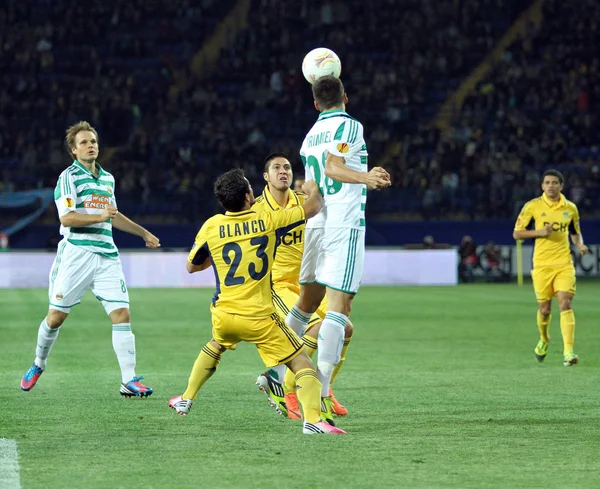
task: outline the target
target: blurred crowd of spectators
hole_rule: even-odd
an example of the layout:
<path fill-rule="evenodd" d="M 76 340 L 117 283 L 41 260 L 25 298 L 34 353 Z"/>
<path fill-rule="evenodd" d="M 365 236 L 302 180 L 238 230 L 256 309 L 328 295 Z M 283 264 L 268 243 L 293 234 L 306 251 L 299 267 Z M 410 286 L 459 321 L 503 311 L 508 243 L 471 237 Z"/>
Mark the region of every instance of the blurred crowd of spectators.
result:
<path fill-rule="evenodd" d="M 477 218 L 513 218 L 526 201 L 540 194 L 540 177 L 547 168 L 557 168 L 565 174 L 565 195 L 578 205 L 582 215 L 598 215 L 600 207 L 600 57 L 596 48 L 600 40 L 600 3 L 593 0 L 573 2 L 547 0 L 544 4 L 544 19 L 538 32 L 532 27 L 525 36 L 504 52 L 500 63 L 466 100 L 461 110 L 454 115 L 450 129 L 443 134 L 425 127 L 404 136 L 401 155 L 396 159 L 392 172 L 394 184 L 403 188 L 418 201 L 425 216 L 440 218 L 450 213 Z"/>
<path fill-rule="evenodd" d="M 44 1 L 35 10 L 14 1 L 0 17 L 0 180 L 0 190 L 52 185 L 67 162 L 61 142 L 66 125 L 85 118 L 99 129 L 101 145 L 118 148 L 106 166 L 116 176 L 118 204 L 129 214 L 169 220 L 199 220 L 216 211 L 211 184 L 218 173 L 235 166 L 244 168 L 257 193 L 262 186 L 262 159 L 273 150 L 288 152 L 298 173 L 302 170 L 297 154 L 304 135 L 316 118 L 309 86 L 299 72 L 303 54 L 317 46 L 331 47 L 343 61 L 342 75 L 349 97 L 348 111 L 365 125 L 371 165 L 376 164 L 392 141 L 402 141 L 401 152 L 389 161 L 394 187 L 372 195 L 368 208 L 371 217 L 383 215 L 407 218 L 511 218 L 524 200 L 539 193 L 539 174 L 550 165 L 564 170 L 568 177 L 566 193 L 586 213 L 599 207 L 598 134 L 598 32 L 592 25 L 600 12 L 592 0 L 573 3 L 547 0 L 541 29 L 510 47 L 497 67 L 454 116 L 450 131 L 440 132 L 429 125 L 443 101 L 484 57 L 529 3 L 500 0 L 354 0 L 280 2 L 276 0 L 251 0 L 249 28 L 230 38 L 212 71 L 199 79 L 191 73 L 190 60 L 233 4 L 234 0 L 93 2 L 84 8 L 63 0 Z"/>

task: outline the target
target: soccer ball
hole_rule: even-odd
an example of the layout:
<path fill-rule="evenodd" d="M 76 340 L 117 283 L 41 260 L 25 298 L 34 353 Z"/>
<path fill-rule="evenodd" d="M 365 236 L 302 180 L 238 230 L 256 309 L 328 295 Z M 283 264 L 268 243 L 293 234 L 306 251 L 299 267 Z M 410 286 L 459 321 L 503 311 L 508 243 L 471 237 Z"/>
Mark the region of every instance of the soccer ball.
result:
<path fill-rule="evenodd" d="M 341 72 L 341 62 L 336 53 L 329 49 L 325 48 L 316 48 L 309 52 L 304 58 L 302 65 L 302 71 L 304 76 L 309 83 L 312 84 L 318 79 L 324 76 L 331 75 L 339 79 Z"/>

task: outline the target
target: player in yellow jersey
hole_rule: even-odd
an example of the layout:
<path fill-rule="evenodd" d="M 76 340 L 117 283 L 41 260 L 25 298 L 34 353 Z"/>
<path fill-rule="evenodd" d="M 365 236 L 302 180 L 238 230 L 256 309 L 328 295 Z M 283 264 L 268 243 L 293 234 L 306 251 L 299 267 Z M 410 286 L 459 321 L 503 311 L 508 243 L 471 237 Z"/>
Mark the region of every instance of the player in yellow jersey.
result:
<path fill-rule="evenodd" d="M 575 319 L 572 307 L 572 302 L 576 289 L 576 279 L 569 241 L 569 237 L 582 255 L 589 251 L 584 243 L 579 224 L 579 213 L 575 204 L 566 199 L 561 192 L 564 185 L 564 176 L 558 170 L 548 170 L 543 174 L 542 181 L 543 195 L 526 203 L 518 216 L 513 235 L 515 239 L 535 239 L 533 261 L 532 280 L 539 307 L 537 314 L 537 323 L 541 338 L 534 351 L 537 360 L 542 362 L 546 356 L 550 339 L 548 332 L 551 316 L 551 305 L 553 296 L 557 296 L 560 312 L 560 324 L 564 349 L 564 366 L 571 366 L 578 363 L 578 356 L 573 352 L 574 341 Z M 535 229 L 526 230 L 533 220 Z"/>
<path fill-rule="evenodd" d="M 308 197 L 303 205 L 279 213 L 257 212 L 251 209 L 254 199 L 253 190 L 240 169 L 226 172 L 215 182 L 215 195 L 227 213 L 216 215 L 206 221 L 197 235 L 186 266 L 190 274 L 213 266 L 216 279 L 216 292 L 211 304 L 212 322 L 212 339 L 204 346 L 193 367 L 186 390 L 182 395 L 170 399 L 169 406 L 182 415 L 187 415 L 200 389 L 216 370 L 223 352 L 228 349 L 234 350 L 240 341 L 255 343 L 266 368 L 284 364 L 295 373 L 299 399 L 304 413 L 303 434 L 341 434 L 345 432 L 322 421 L 320 413 L 320 383 L 311 361 L 299 338 L 277 315 L 272 302 L 270 278 L 277 240 L 290 230 L 304 223 L 307 217 L 313 217 L 321 208 L 322 198 L 316 185 L 305 185 Z"/>
<path fill-rule="evenodd" d="M 299 277 L 304 245 L 304 236 L 305 226 L 301 225 L 282 237 L 277 250 L 272 272 L 272 290 L 275 309 L 284 320 L 299 298 L 300 287 Z M 270 212 L 277 212 L 282 209 L 290 209 L 302 205 L 306 198 L 305 194 L 290 189 L 293 178 L 292 166 L 284 153 L 272 153 L 265 159 L 263 176 L 267 184 L 261 196 L 256 199 L 253 209 Z M 279 407 L 278 412 L 292 419 L 300 419 L 293 372 L 289 371 L 285 373 L 285 366 L 281 365 L 258 376 L 257 385 L 267 396 L 272 405 Z M 318 332 L 327 311 L 327 299 L 325 298 L 311 319 L 303 338 L 308 354 L 312 357 L 317 347 Z M 332 383 L 344 362 L 354 328 L 349 320 L 345 328 L 344 344 L 340 361 L 332 374 Z M 331 388 L 326 392 L 322 392 L 322 397 L 330 397 L 332 414 L 345 415 L 349 412 L 336 399 Z M 327 405 L 322 401 L 322 416 L 331 423 L 332 418 Z M 282 389 L 281 384 L 285 374 L 285 378 Z"/>

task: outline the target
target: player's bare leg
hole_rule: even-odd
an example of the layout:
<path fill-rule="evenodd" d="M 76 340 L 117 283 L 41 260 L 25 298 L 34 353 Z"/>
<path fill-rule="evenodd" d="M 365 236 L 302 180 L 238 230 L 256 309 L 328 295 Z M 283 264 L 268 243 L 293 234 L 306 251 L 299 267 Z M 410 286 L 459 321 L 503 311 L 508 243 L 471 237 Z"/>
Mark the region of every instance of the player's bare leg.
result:
<path fill-rule="evenodd" d="M 46 361 L 53 345 L 58 337 L 59 329 L 66 319 L 69 313 L 51 308 L 39 327 L 36 350 L 36 357 L 33 364 L 24 375 L 20 385 L 22 390 L 27 391 L 31 390 L 36 384 L 40 376 L 46 368 Z"/>
<path fill-rule="evenodd" d="M 564 366 L 572 366 L 578 363 L 578 357 L 573 350 L 574 346 L 575 318 L 572 308 L 572 302 L 574 294 L 570 292 L 565 292 L 557 291 L 557 295 L 560 311 L 560 324 L 564 348 Z"/>
<path fill-rule="evenodd" d="M 548 331 L 551 318 L 551 308 L 552 300 L 539 302 L 539 307 L 537 313 L 537 323 L 540 334 L 540 339 L 534 350 L 535 357 L 540 362 L 544 361 L 547 354 L 548 346 L 550 339 Z"/>

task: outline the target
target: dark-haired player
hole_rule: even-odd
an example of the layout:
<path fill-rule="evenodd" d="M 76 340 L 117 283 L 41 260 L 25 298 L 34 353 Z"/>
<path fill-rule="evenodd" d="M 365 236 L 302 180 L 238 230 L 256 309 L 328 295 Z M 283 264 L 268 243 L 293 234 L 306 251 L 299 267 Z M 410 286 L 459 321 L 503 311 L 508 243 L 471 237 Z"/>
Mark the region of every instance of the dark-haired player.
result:
<path fill-rule="evenodd" d="M 299 338 L 276 313 L 272 302 L 270 278 L 277 240 L 284 234 L 305 222 L 306 218 L 316 215 L 322 206 L 322 198 L 316 185 L 310 182 L 304 187 L 309 197 L 303 205 L 278 213 L 257 212 L 251 209 L 255 199 L 249 183 L 241 170 L 232 170 L 221 176 L 215 183 L 215 195 L 227 213 L 213 216 L 204 223 L 197 235 L 186 266 L 190 274 L 213 266 L 216 278 L 216 292 L 211 304 L 212 322 L 212 338 L 202 349 L 193 367 L 186 390 L 183 395 L 172 398 L 168 404 L 181 415 L 187 415 L 200 389 L 216 370 L 223 352 L 228 349 L 234 349 L 240 341 L 254 343 L 266 367 L 271 368 L 284 363 L 296 375 L 298 398 L 304 413 L 303 434 L 341 434 L 346 433 L 320 420 L 320 384 L 313 366 Z"/>
<path fill-rule="evenodd" d="M 542 362 L 546 356 L 550 339 L 548 332 L 551 316 L 551 305 L 553 296 L 557 296 L 560 312 L 560 322 L 564 351 L 564 366 L 571 366 L 578 363 L 578 356 L 573 352 L 574 342 L 575 319 L 572 307 L 572 301 L 576 291 L 576 277 L 569 242 L 569 237 L 582 255 L 589 251 L 584 243 L 579 224 L 579 213 L 575 204 L 566 199 L 561 192 L 564 185 L 564 176 L 558 170 L 548 170 L 543 174 L 541 187 L 543 191 L 542 195 L 526 203 L 519 214 L 513 234 L 514 239 L 535 239 L 532 276 L 533 284 L 539 307 L 537 314 L 537 322 L 540 334 L 540 339 L 534 351 L 537 360 Z M 535 229 L 526 230 L 533 220 Z"/>

